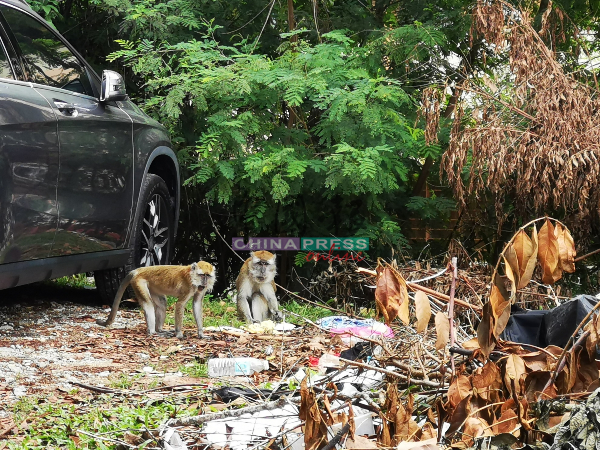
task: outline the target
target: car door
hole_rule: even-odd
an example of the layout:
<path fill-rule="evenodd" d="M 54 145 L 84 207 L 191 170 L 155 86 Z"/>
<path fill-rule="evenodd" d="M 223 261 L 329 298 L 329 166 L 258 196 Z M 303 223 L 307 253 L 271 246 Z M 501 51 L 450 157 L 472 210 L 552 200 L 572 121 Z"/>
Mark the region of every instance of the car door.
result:
<path fill-rule="evenodd" d="M 60 166 L 57 193 L 59 223 L 51 254 L 53 256 L 100 251 L 120 248 L 124 245 L 130 220 L 133 197 L 133 164 L 132 119 L 114 103 L 99 102 L 98 79 L 80 58 L 61 37 L 36 17 L 24 11 L 5 6 L 0 8 L 11 30 L 14 43 L 22 57 L 26 71 L 35 91 L 45 98 L 54 111 L 58 121 L 58 135 L 60 150 Z"/>
<path fill-rule="evenodd" d="M 0 264 L 43 258 L 50 254 L 58 222 L 58 211 L 56 193 L 59 163 L 59 150 L 57 132 L 57 121 L 53 110 L 45 98 L 33 89 L 29 83 L 19 79 L 22 74 L 16 55 L 7 37 L 4 28 L 0 22 Z"/>

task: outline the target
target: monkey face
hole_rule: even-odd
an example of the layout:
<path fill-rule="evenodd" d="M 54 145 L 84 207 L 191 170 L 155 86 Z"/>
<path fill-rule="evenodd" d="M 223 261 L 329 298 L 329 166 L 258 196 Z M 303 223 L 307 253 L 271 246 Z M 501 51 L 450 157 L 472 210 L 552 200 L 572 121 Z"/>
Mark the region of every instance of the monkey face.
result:
<path fill-rule="evenodd" d="M 249 269 L 250 273 L 255 280 L 260 283 L 269 283 L 274 280 L 276 273 L 276 269 L 275 262 L 276 256 L 270 252 L 264 251 L 252 252 L 252 260 Z"/>
<path fill-rule="evenodd" d="M 198 290 L 205 290 L 211 291 L 214 285 L 216 277 L 215 269 L 211 264 L 203 261 L 192 264 L 192 276 L 193 284 L 198 286 Z"/>

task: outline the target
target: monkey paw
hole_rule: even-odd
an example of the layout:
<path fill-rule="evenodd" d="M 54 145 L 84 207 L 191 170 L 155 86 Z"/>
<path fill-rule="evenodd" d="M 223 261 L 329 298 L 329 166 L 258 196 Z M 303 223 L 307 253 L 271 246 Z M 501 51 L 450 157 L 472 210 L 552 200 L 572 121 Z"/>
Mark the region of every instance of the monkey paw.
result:
<path fill-rule="evenodd" d="M 166 338 L 174 337 L 175 333 L 171 331 L 157 331 L 155 334 L 160 337 L 168 337 Z"/>
<path fill-rule="evenodd" d="M 272 314 L 273 320 L 278 321 L 282 321 L 283 319 L 283 314 L 278 310 L 274 311 L 272 311 Z"/>

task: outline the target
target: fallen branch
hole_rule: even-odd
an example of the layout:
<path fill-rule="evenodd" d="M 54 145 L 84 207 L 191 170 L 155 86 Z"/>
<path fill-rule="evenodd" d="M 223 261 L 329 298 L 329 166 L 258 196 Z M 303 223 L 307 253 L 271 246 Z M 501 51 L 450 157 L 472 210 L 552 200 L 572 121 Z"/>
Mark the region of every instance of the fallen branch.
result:
<path fill-rule="evenodd" d="M 96 387 L 73 381 L 68 382 L 75 386 L 76 386 L 95 392 L 109 394 L 117 394 L 124 395 L 131 394 L 131 392 L 127 392 L 120 390 L 102 387 Z"/>
<path fill-rule="evenodd" d="M 187 417 L 176 419 L 172 419 L 167 422 L 166 426 L 178 426 L 199 425 L 209 421 L 230 418 L 236 418 L 246 414 L 252 414 L 266 410 L 271 410 L 285 406 L 288 402 L 287 397 L 282 397 L 278 400 L 260 404 L 244 408 L 224 411 L 220 413 L 208 414 Z"/>

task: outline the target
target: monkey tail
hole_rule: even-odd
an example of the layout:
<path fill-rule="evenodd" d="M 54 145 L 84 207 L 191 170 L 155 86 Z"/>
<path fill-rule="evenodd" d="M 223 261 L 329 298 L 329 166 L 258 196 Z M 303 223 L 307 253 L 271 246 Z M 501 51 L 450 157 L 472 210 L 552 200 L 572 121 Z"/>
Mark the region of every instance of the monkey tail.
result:
<path fill-rule="evenodd" d="M 131 271 L 124 279 L 120 285 L 114 299 L 112 307 L 109 315 L 106 321 L 103 321 L 99 319 L 97 320 L 97 324 L 103 326 L 107 326 L 111 325 L 114 321 L 116 317 L 120 304 L 123 295 L 127 287 L 131 281 L 134 275 L 134 271 Z"/>

